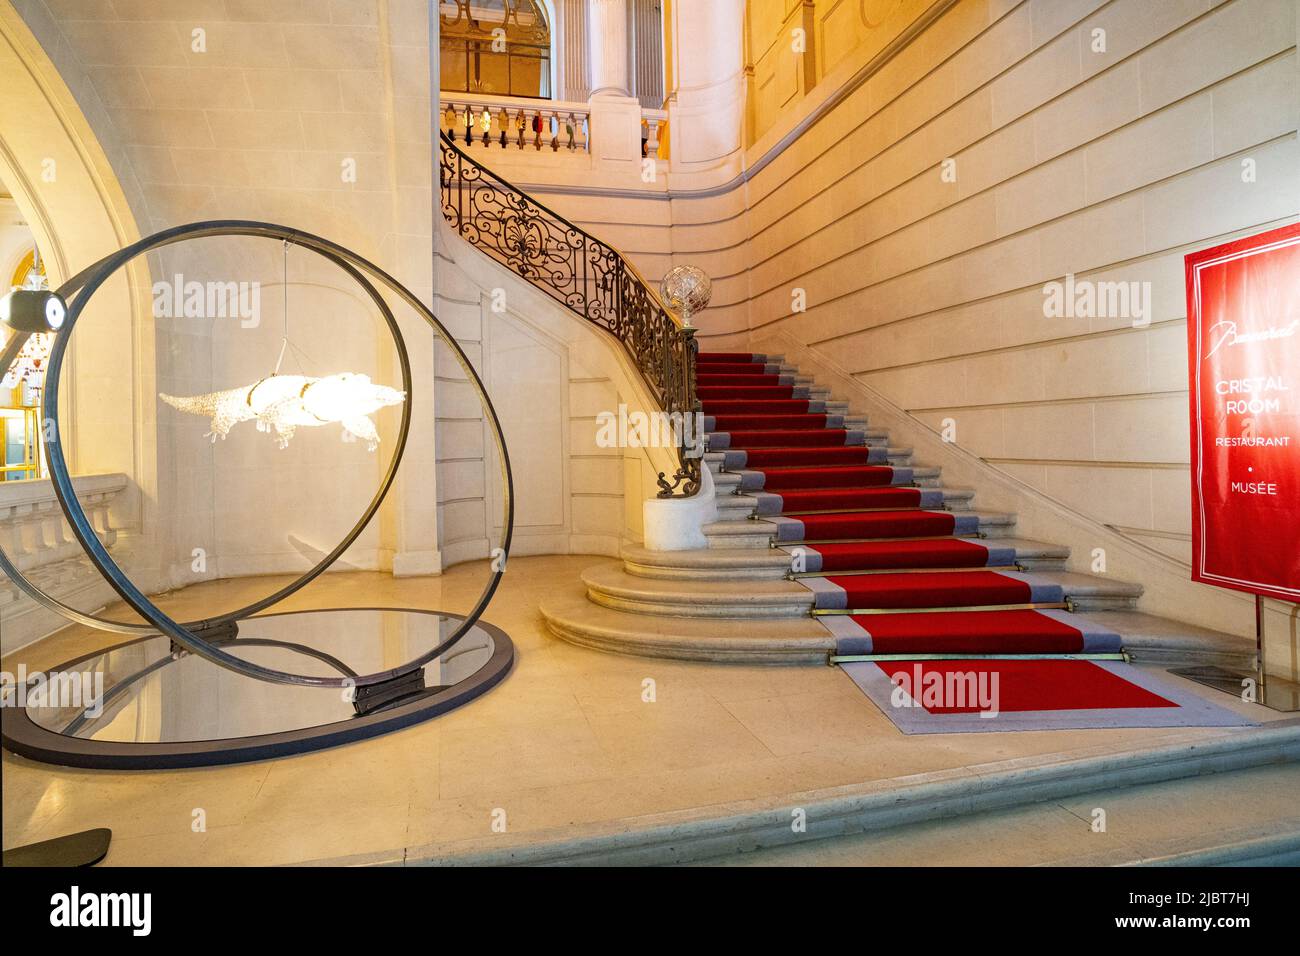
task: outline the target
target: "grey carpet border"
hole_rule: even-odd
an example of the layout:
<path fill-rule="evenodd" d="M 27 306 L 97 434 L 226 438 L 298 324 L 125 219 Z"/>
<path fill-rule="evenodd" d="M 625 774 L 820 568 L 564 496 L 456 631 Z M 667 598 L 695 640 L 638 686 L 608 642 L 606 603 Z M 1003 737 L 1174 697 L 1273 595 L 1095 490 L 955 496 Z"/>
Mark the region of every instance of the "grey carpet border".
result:
<path fill-rule="evenodd" d="M 1089 662 L 1177 704 L 1177 708 L 1117 708 L 1113 709 L 1000 713 L 991 719 L 972 714 L 933 715 L 919 707 L 900 708 L 892 705 L 893 683 L 876 664 L 869 662 L 844 663 L 841 668 L 903 734 L 911 735 L 953 733 L 1013 732 L 1083 729 L 1206 727 L 1250 727 L 1258 724 L 1173 683 L 1169 677 L 1162 679 L 1123 662 L 1094 661 Z"/>

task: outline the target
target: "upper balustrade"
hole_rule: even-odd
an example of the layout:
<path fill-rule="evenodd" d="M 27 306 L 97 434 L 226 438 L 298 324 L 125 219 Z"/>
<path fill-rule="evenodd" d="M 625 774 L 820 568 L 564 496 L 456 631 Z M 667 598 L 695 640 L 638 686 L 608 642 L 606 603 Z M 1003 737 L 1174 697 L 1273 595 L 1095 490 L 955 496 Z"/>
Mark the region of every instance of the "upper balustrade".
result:
<path fill-rule="evenodd" d="M 441 93 L 441 129 L 454 142 L 492 147 L 560 151 L 558 150 L 589 152 L 589 110 L 587 104 L 463 93 Z"/>
<path fill-rule="evenodd" d="M 454 143 L 493 148 L 590 154 L 592 131 L 592 110 L 588 103 L 572 102 L 442 91 L 441 96 L 440 130 Z M 642 108 L 641 113 L 642 156 L 660 158 L 667 124 L 666 110 Z"/>

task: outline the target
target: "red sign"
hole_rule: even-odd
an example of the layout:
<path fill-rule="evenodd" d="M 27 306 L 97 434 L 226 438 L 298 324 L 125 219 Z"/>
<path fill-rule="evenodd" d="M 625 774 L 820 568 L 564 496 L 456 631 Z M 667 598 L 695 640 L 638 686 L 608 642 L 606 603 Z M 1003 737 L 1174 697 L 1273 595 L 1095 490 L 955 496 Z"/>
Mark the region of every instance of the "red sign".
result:
<path fill-rule="evenodd" d="M 1295 602 L 1300 600 L 1300 225 L 1293 225 L 1190 254 L 1185 259 L 1187 277 L 1191 438 L 1193 580 Z"/>

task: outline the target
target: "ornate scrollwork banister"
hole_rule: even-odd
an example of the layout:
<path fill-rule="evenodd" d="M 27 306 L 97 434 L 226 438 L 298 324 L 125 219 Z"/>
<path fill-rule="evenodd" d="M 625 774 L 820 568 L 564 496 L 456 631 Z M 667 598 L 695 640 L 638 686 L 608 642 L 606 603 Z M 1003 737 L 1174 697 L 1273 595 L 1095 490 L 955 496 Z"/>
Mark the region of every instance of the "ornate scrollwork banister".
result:
<path fill-rule="evenodd" d="M 440 138 L 440 178 L 442 211 L 445 218 L 463 238 L 589 322 L 617 337 L 671 426 L 679 466 L 671 478 L 659 473 L 659 498 L 694 496 L 700 487 L 703 440 L 695 371 L 697 347 L 693 328 L 683 326 L 639 272 L 621 253 L 540 203 L 471 158 L 443 133 Z"/>

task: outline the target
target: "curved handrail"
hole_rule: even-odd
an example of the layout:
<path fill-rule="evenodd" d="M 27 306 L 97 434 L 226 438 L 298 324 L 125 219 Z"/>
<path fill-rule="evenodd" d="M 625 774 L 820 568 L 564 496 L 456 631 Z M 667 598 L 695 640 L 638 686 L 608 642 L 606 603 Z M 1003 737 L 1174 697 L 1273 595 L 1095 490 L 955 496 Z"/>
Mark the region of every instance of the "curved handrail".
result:
<path fill-rule="evenodd" d="M 642 274 L 620 252 L 536 200 L 466 154 L 444 132 L 440 134 L 440 184 L 443 216 L 461 237 L 587 321 L 617 337 L 672 426 L 679 466 L 672 479 L 658 473 L 659 497 L 692 497 L 699 491 L 703 445 L 695 371 L 697 347 L 693 328 L 683 327 Z"/>

